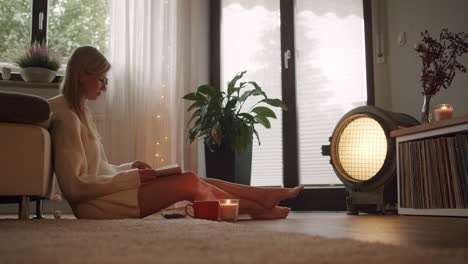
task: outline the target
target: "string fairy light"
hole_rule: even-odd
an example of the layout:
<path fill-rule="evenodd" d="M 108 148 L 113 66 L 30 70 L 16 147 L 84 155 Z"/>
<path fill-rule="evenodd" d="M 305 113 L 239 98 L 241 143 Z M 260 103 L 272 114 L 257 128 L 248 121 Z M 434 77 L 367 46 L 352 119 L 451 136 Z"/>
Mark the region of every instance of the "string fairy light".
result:
<path fill-rule="evenodd" d="M 155 162 L 161 164 L 165 162 L 166 161 L 164 157 L 164 150 L 160 147 L 166 148 L 165 144 L 167 144 L 169 140 L 169 136 L 164 136 L 155 139 L 155 146 L 154 144 L 155 151 Z M 160 113 L 156 113 L 155 117 L 155 121 L 158 122 L 163 121 L 162 119 L 164 115 Z M 160 95 L 159 97 L 161 101 L 161 105 L 166 103 L 166 96 L 164 95 Z M 167 72 L 171 72 L 173 68 L 171 64 L 169 62 L 167 65 Z M 166 82 L 162 81 L 161 84 L 161 88 L 166 90 L 167 86 Z M 173 47 L 171 42 L 169 42 L 167 46 L 168 49 L 171 49 Z M 165 56 L 161 56 L 162 60 L 166 60 L 171 58 Z M 167 0 L 163 3 L 165 4 L 169 4 Z M 161 27 L 161 31 L 163 31 L 163 28 Z"/>

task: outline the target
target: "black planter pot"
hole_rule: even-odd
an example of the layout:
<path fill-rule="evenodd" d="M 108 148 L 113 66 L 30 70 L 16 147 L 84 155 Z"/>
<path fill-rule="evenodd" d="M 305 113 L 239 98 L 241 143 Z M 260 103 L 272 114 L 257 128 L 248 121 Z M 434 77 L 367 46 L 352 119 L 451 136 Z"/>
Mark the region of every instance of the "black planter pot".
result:
<path fill-rule="evenodd" d="M 242 184 L 246 185 L 250 185 L 251 179 L 252 149 L 251 145 L 243 152 L 234 152 L 228 149 L 215 149 L 212 153 L 205 143 L 205 153 L 206 173 L 208 178 L 214 178 L 230 182 Z"/>

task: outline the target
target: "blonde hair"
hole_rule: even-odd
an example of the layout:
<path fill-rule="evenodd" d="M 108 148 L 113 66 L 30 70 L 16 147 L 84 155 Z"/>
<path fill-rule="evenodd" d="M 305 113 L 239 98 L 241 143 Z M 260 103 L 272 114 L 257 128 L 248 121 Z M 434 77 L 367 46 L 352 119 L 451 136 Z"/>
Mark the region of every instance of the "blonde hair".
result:
<path fill-rule="evenodd" d="M 65 75 L 61 85 L 60 89 L 70 107 L 77 115 L 87 128 L 88 127 L 93 134 L 97 135 L 95 128 L 94 123 L 90 116 L 91 116 L 90 112 L 87 106 L 87 100 L 84 95 L 84 87 L 80 86 L 79 75 L 80 70 L 84 70 L 87 74 L 97 74 L 97 75 L 105 73 L 109 71 L 111 66 L 107 59 L 96 48 L 89 46 L 83 46 L 74 50 L 68 61 Z"/>

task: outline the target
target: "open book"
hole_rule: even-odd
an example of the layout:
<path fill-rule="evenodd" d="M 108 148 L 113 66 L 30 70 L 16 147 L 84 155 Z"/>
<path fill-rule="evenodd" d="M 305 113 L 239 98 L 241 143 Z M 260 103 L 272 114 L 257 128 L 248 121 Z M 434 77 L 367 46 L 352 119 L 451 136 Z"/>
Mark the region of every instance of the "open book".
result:
<path fill-rule="evenodd" d="M 156 177 L 173 175 L 182 173 L 181 169 L 177 163 L 175 163 L 162 167 L 161 167 L 154 169 L 157 172 Z"/>

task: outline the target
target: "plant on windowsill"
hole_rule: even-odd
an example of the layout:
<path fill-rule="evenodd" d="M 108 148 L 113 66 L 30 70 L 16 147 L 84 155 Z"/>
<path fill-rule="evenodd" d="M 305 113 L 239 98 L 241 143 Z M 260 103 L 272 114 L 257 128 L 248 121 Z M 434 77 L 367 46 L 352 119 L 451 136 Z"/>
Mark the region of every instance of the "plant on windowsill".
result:
<path fill-rule="evenodd" d="M 56 75 L 57 70 L 60 68 L 61 62 L 61 58 L 60 54 L 51 50 L 45 42 L 35 42 L 30 45 L 25 46 L 19 54 L 14 60 L 15 64 L 21 68 L 20 74 L 23 79 L 28 82 L 52 82 Z"/>
<path fill-rule="evenodd" d="M 194 111 L 188 125 L 195 121 L 193 126 L 189 131 L 188 138 L 191 144 L 197 138 L 203 138 L 205 145 L 205 154 L 208 177 L 219 177 L 225 180 L 246 184 L 250 184 L 250 173 L 253 137 L 255 135 L 260 146 L 260 139 L 255 125 L 260 124 L 267 128 L 271 127 L 269 119 L 276 119 L 276 114 L 269 107 L 276 107 L 286 111 L 288 107 L 279 99 L 268 98 L 266 94 L 256 82 L 252 81 L 240 82 L 246 71 L 238 73 L 228 84 L 226 92 L 209 85 L 200 85 L 196 92 L 186 94 L 183 98 L 193 102 L 186 111 Z M 249 109 L 245 111 L 244 106 L 245 102 L 257 96 L 261 98 Z M 246 164 L 240 165 L 238 160 L 244 160 Z M 237 163 L 239 169 L 234 168 Z"/>

